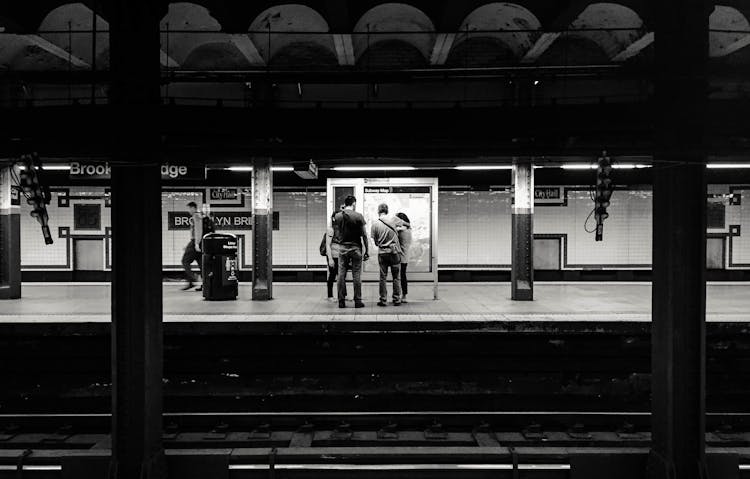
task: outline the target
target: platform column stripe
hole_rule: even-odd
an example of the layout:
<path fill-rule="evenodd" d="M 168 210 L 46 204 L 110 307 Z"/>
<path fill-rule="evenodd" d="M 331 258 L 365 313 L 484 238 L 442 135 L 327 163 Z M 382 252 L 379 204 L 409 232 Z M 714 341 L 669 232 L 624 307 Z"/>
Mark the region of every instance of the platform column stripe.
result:
<path fill-rule="evenodd" d="M 513 170 L 514 194 L 514 203 L 512 215 L 512 258 L 511 281 L 511 296 L 513 300 L 533 300 L 533 218 L 534 196 L 534 176 L 533 163 L 530 158 L 519 158 L 514 160 Z"/>
<path fill-rule="evenodd" d="M 252 186 L 253 230 L 253 257 L 252 300 L 272 300 L 273 267 L 272 254 L 273 212 L 273 190 L 272 161 L 270 157 L 255 157 L 253 161 Z"/>
<path fill-rule="evenodd" d="M 0 299 L 16 299 L 21 297 L 20 224 L 20 210 L 18 193 L 13 191 L 12 171 L 10 167 L 0 167 Z"/>

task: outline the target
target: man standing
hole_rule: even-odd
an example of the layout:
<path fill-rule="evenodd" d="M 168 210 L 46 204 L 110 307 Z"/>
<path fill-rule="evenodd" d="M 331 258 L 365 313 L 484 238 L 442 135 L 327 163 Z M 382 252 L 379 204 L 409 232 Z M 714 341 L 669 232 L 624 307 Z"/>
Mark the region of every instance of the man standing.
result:
<path fill-rule="evenodd" d="M 393 281 L 393 306 L 400 306 L 401 302 L 401 285 L 400 281 L 401 249 L 395 222 L 388 218 L 388 205 L 383 203 L 378 206 L 378 211 L 379 219 L 372 224 L 371 231 L 371 235 L 375 245 L 379 248 L 378 260 L 380 272 L 379 279 L 379 299 L 378 306 L 387 306 L 387 291 L 386 282 L 388 269 L 390 269 Z"/>
<path fill-rule="evenodd" d="M 182 259 L 182 264 L 187 282 L 182 289 L 187 290 L 194 287 L 195 276 L 191 270 L 191 266 L 194 261 L 198 263 L 199 269 L 201 268 L 202 253 L 201 252 L 201 242 L 203 235 L 203 220 L 202 216 L 198 211 L 197 203 L 191 201 L 187 205 L 190 215 L 190 242 L 186 245 Z M 198 287 L 195 291 L 201 291 L 203 287 Z"/>
<path fill-rule="evenodd" d="M 339 308 L 345 308 L 346 286 L 346 270 L 351 268 L 354 287 L 354 296 L 355 308 L 365 307 L 362 301 L 361 282 L 362 261 L 368 261 L 368 243 L 364 217 L 356 211 L 356 198 L 350 195 L 346 197 L 343 210 L 336 213 L 334 217 L 334 231 L 338 231 L 340 236 L 339 245 L 338 284 L 338 296 Z"/>

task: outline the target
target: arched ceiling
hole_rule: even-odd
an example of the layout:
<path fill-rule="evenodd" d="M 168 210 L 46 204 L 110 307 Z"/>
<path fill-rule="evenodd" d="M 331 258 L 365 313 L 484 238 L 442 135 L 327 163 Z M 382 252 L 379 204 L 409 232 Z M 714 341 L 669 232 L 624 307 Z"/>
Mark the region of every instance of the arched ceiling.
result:
<path fill-rule="evenodd" d="M 628 7 L 613 3 L 595 3 L 588 6 L 571 24 L 571 32 L 565 34 L 583 37 L 591 40 L 601 47 L 610 59 L 633 43 L 644 34 L 644 23 L 637 13 Z M 575 31 L 587 29 L 612 29 L 607 31 L 602 30 L 586 31 Z"/>
<path fill-rule="evenodd" d="M 366 50 L 381 42 L 387 42 L 387 45 L 395 45 L 394 41 L 405 42 L 412 46 L 422 55 L 426 62 L 429 58 L 435 41 L 435 30 L 433 22 L 424 12 L 413 6 L 402 3 L 385 3 L 376 6 L 365 12 L 355 25 L 352 37 L 355 58 L 360 59 Z"/>
<path fill-rule="evenodd" d="M 290 56 L 308 62 L 315 62 L 318 57 L 321 61 L 328 62 L 331 57 L 335 58 L 335 51 L 332 37 L 329 33 L 329 25 L 322 15 L 315 10 L 307 6 L 299 4 L 288 4 L 271 7 L 265 10 L 254 19 L 250 26 L 250 37 L 258 50 L 267 63 L 273 63 L 274 59 L 278 54 L 282 53 L 281 63 L 286 63 L 290 61 Z"/>
<path fill-rule="evenodd" d="M 371 66 L 381 68 L 398 68 L 447 64 L 453 66 L 488 66 L 559 61 L 572 58 L 595 58 L 591 45 L 596 45 L 608 61 L 624 61 L 647 49 L 653 40 L 653 34 L 643 20 L 651 15 L 645 0 L 624 0 L 620 3 L 602 2 L 582 4 L 579 11 L 569 5 L 564 8 L 527 0 L 463 4 L 446 2 L 445 8 L 417 2 L 368 4 L 356 7 L 347 3 L 297 0 L 305 3 L 276 5 L 268 7 L 232 6 L 224 0 L 194 0 L 194 3 L 180 2 L 170 3 L 161 24 L 162 64 L 174 67 L 197 68 L 255 68 L 268 65 L 287 68 L 299 67 Z M 89 69 L 95 60 L 97 68 L 107 68 L 109 24 L 106 17 L 107 7 L 94 13 L 88 3 L 55 3 L 35 3 L 25 10 L 8 1 L 0 5 L 0 68 L 22 70 L 50 70 Z M 750 46 L 750 19 L 735 1 L 732 5 L 717 5 L 710 16 L 710 28 L 717 30 L 710 33 L 710 57 L 726 57 Z M 436 31 L 436 25 L 455 25 L 450 32 Z M 95 52 L 92 56 L 92 27 L 97 29 Z M 228 33 L 217 15 L 233 26 L 234 31 Z M 235 20 L 228 17 L 234 10 L 244 17 Z M 567 41 L 571 38 L 585 39 L 587 42 Z M 576 46 L 584 50 L 575 53 Z"/>
<path fill-rule="evenodd" d="M 462 22 L 452 48 L 458 50 L 470 50 L 469 46 L 461 45 L 465 42 L 475 41 L 476 47 L 496 45 L 503 45 L 517 57 L 522 57 L 533 45 L 539 36 L 541 25 L 536 16 L 523 6 L 514 3 L 497 2 L 484 5 L 471 12 Z M 478 55 L 492 55 L 492 52 L 483 52 Z M 494 42 L 486 41 L 493 38 Z M 451 56 L 455 55 L 451 51 Z"/>
<path fill-rule="evenodd" d="M 747 41 L 750 37 L 750 23 L 746 17 L 736 9 L 732 7 L 717 5 L 713 11 L 709 18 L 709 28 L 715 30 L 726 30 L 743 31 L 747 33 L 725 32 L 710 32 L 709 37 L 709 54 L 713 57 L 719 57 L 727 55 L 734 52 L 738 42 Z"/>

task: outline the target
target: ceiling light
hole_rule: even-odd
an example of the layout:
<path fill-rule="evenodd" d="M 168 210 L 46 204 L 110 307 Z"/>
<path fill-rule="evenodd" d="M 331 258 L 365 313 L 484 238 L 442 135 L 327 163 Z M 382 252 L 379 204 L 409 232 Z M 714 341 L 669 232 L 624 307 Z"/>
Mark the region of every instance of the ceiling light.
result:
<path fill-rule="evenodd" d="M 460 165 L 462 166 L 457 166 L 453 169 L 460 170 L 509 170 L 514 167 L 511 165 Z"/>
<path fill-rule="evenodd" d="M 597 168 L 597 164 L 579 163 L 567 163 L 569 164 L 564 164 L 560 167 L 563 169 L 574 170 L 578 170 L 593 169 Z"/>
<path fill-rule="evenodd" d="M 710 163 L 706 164 L 707 168 L 716 169 L 750 169 L 750 163 Z"/>
<path fill-rule="evenodd" d="M 339 166 L 331 168 L 335 171 L 409 171 L 416 170 L 416 168 L 412 166 Z"/>
<path fill-rule="evenodd" d="M 53 165 L 45 165 L 44 164 L 43 169 L 49 171 L 67 171 L 71 169 L 70 165 L 55 164 Z"/>
<path fill-rule="evenodd" d="M 228 171 L 239 172 L 249 172 L 253 171 L 253 166 L 231 166 L 223 169 Z M 294 170 L 292 166 L 272 166 L 271 169 L 276 172 L 289 172 Z"/>
<path fill-rule="evenodd" d="M 616 169 L 636 169 L 649 168 L 650 166 L 651 165 L 641 164 L 621 163 L 619 164 L 613 164 L 612 167 Z"/>

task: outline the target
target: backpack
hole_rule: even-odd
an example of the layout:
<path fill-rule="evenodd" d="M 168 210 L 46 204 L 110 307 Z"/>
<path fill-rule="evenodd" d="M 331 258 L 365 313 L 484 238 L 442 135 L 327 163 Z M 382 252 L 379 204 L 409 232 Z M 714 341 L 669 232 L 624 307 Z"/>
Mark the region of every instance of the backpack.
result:
<path fill-rule="evenodd" d="M 321 256 L 327 256 L 327 231 L 323 236 L 322 240 L 320 244 L 319 251 Z"/>
<path fill-rule="evenodd" d="M 206 215 L 202 215 L 202 228 L 204 236 L 206 234 L 215 232 L 215 225 L 213 220 L 210 216 Z"/>

